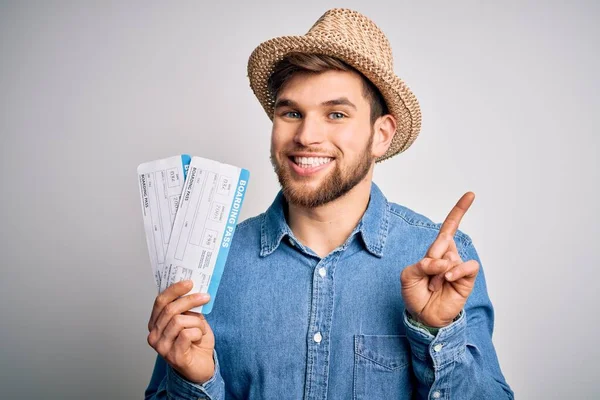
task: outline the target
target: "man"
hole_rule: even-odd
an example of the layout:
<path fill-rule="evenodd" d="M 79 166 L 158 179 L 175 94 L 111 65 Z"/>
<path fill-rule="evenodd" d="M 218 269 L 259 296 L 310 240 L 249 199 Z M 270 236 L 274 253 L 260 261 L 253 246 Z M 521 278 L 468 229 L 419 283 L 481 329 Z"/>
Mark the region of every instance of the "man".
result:
<path fill-rule="evenodd" d="M 493 314 L 476 252 L 469 237 L 458 230 L 459 222 L 475 198 L 471 192 L 462 197 L 441 226 L 404 207 L 388 202 L 371 179 L 375 163 L 406 150 L 420 129 L 420 110 L 412 93 L 392 71 L 391 49 L 385 37 L 372 21 L 354 11 L 335 9 L 324 14 L 305 36 L 277 38 L 261 44 L 250 57 L 248 71 L 252 88 L 272 121 L 271 159 L 283 190 L 265 213 L 240 223 L 237 229 L 212 313 L 205 318 L 188 310 L 208 302 L 207 294 L 185 295 L 193 287 L 187 280 L 173 285 L 157 297 L 150 317 L 148 342 L 159 354 L 146 398 L 362 399 L 505 399 L 514 397 L 501 372 L 492 342 Z"/>

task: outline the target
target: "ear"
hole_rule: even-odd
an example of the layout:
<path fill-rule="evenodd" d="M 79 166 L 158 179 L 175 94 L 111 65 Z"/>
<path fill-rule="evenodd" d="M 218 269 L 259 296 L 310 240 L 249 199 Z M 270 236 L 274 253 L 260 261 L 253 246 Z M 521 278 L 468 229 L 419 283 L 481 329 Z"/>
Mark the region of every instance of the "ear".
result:
<path fill-rule="evenodd" d="M 375 121 L 373 129 L 374 129 L 374 133 L 372 149 L 372 153 L 375 158 L 382 156 L 386 153 L 390 145 L 396 131 L 397 124 L 395 119 L 391 114 L 387 114 L 380 117 Z"/>

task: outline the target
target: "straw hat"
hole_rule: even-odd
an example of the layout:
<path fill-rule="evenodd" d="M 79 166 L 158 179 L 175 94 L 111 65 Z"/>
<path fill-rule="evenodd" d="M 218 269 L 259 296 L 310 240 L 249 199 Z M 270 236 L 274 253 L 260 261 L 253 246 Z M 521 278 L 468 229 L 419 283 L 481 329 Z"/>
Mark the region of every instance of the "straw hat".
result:
<path fill-rule="evenodd" d="M 394 74 L 392 52 L 389 42 L 381 30 L 370 19 L 355 11 L 344 9 L 332 9 L 324 13 L 304 36 L 286 36 L 274 38 L 260 44 L 252 53 L 248 62 L 248 75 L 251 87 L 268 116 L 272 119 L 275 101 L 268 89 L 268 79 L 273 72 L 275 65 L 287 55 L 294 52 L 320 54 L 336 57 L 358 70 L 378 88 L 386 102 L 389 112 L 397 119 L 397 129 L 387 153 L 377 159 L 377 163 L 406 150 L 413 142 L 419 133 L 421 125 L 421 114 L 419 104 L 414 95 L 402 80 Z"/>

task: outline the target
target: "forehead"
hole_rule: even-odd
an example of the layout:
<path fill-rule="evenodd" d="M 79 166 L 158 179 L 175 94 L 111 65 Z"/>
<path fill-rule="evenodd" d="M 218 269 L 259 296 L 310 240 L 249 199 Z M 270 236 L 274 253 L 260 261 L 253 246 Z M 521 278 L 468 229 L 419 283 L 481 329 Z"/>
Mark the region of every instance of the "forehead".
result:
<path fill-rule="evenodd" d="M 364 85 L 361 76 L 353 71 L 347 71 L 330 70 L 320 73 L 297 72 L 285 83 L 279 92 L 278 98 L 284 98 L 292 100 L 298 103 L 309 104 L 319 104 L 332 99 L 346 97 L 356 105 L 363 104 L 367 104 L 364 95 Z"/>

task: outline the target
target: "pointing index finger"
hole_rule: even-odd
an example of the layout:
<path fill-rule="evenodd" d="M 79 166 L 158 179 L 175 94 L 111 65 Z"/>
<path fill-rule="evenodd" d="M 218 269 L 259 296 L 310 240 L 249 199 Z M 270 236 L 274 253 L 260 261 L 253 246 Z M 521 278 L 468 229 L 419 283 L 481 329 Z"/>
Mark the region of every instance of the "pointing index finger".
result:
<path fill-rule="evenodd" d="M 440 229 L 439 234 L 449 234 L 452 238 L 456 232 L 463 217 L 473 202 L 476 195 L 472 192 L 467 192 L 461 197 L 457 203 L 450 212 L 443 223 Z"/>

